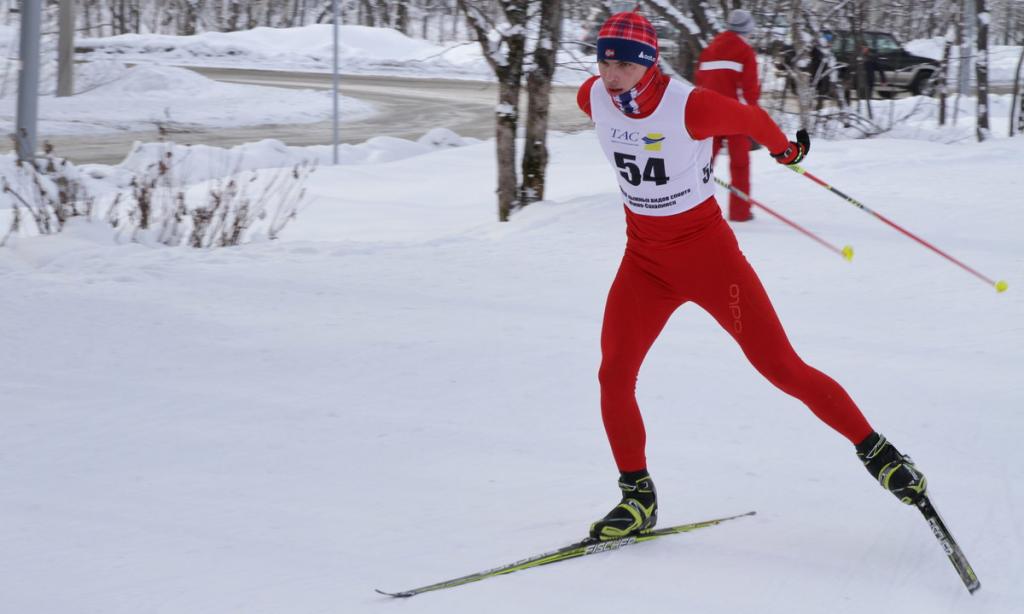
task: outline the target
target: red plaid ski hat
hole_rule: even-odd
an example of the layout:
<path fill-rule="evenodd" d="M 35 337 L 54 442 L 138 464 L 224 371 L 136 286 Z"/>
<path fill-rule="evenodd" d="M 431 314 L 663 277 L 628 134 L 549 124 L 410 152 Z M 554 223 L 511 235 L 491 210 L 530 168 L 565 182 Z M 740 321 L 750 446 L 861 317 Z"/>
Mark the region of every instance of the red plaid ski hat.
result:
<path fill-rule="evenodd" d="M 649 67 L 658 60 L 658 41 L 657 34 L 653 26 L 645 17 L 634 11 L 613 14 L 602 26 L 598 34 L 597 47 L 598 60 L 614 60 L 631 62 Z"/>

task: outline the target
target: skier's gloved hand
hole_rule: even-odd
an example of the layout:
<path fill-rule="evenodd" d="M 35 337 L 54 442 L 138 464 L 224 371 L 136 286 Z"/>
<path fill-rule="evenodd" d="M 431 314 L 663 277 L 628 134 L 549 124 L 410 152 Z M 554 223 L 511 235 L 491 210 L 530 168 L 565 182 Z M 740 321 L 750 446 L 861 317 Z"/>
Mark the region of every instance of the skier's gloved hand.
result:
<path fill-rule="evenodd" d="M 787 165 L 796 164 L 803 160 L 809 151 L 810 145 L 810 141 L 809 136 L 806 130 L 801 129 L 797 132 L 796 141 L 790 141 L 789 146 L 782 152 L 771 154 L 774 159 L 781 164 Z"/>

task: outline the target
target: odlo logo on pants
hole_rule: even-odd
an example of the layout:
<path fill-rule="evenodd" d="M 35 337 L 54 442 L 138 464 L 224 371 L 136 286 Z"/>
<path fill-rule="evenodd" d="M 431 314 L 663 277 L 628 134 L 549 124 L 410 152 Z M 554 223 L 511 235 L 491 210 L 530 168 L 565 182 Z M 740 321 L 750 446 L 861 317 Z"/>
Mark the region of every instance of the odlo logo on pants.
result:
<path fill-rule="evenodd" d="M 742 312 L 739 304 L 740 300 L 740 287 L 736 284 L 731 284 L 729 287 L 729 297 L 730 295 L 729 307 L 730 313 L 733 319 L 733 331 L 738 334 L 742 332 L 743 327 L 742 322 Z"/>

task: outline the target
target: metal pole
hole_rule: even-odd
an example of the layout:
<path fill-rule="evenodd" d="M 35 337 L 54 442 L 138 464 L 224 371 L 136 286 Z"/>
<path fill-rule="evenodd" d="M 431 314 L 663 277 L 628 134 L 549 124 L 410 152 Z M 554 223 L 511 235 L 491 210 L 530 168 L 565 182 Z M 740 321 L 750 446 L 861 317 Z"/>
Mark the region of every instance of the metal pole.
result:
<path fill-rule="evenodd" d="M 74 0 L 60 0 L 59 13 L 58 71 L 57 97 L 64 97 L 73 96 L 73 82 L 74 39 L 75 21 Z"/>
<path fill-rule="evenodd" d="M 1020 86 L 1022 75 L 1022 67 L 1024 67 L 1024 48 L 1018 61 L 1013 84 L 1010 111 L 1010 122 L 1009 137 L 1019 133 L 1024 133 L 1024 91 L 1023 93 Z"/>
<path fill-rule="evenodd" d="M 39 91 L 41 0 L 21 0 L 21 21 L 19 58 L 20 64 L 17 109 L 16 143 L 19 159 L 25 161 L 34 161 L 36 149 L 38 89 Z"/>
<path fill-rule="evenodd" d="M 338 0 L 332 0 L 333 28 L 333 118 L 332 126 L 333 136 L 333 164 L 337 165 L 339 161 L 338 146 L 339 148 L 339 20 L 339 11 Z"/>

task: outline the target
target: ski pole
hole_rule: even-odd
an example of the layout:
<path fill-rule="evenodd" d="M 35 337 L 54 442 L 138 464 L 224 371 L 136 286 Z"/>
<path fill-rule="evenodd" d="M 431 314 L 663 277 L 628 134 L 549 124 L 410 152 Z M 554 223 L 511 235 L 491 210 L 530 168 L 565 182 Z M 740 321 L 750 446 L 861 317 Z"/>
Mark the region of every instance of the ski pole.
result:
<path fill-rule="evenodd" d="M 998 292 L 1004 292 L 1009 287 L 1005 280 L 994 281 L 958 260 L 926 241 L 903 228 L 882 215 L 825 182 L 796 164 L 788 165 L 789 169 L 804 176 L 860 209 L 872 215 L 881 221 L 908 237 L 916 241 L 990 285 L 995 287 Z"/>
<path fill-rule="evenodd" d="M 759 202 L 741 190 L 717 177 L 715 177 L 715 181 L 720 185 L 728 189 L 745 201 L 764 210 L 769 214 L 798 231 L 804 234 L 830 250 L 838 254 L 848 261 L 852 261 L 853 255 L 853 246 L 847 245 L 840 249 L 778 213 Z"/>

